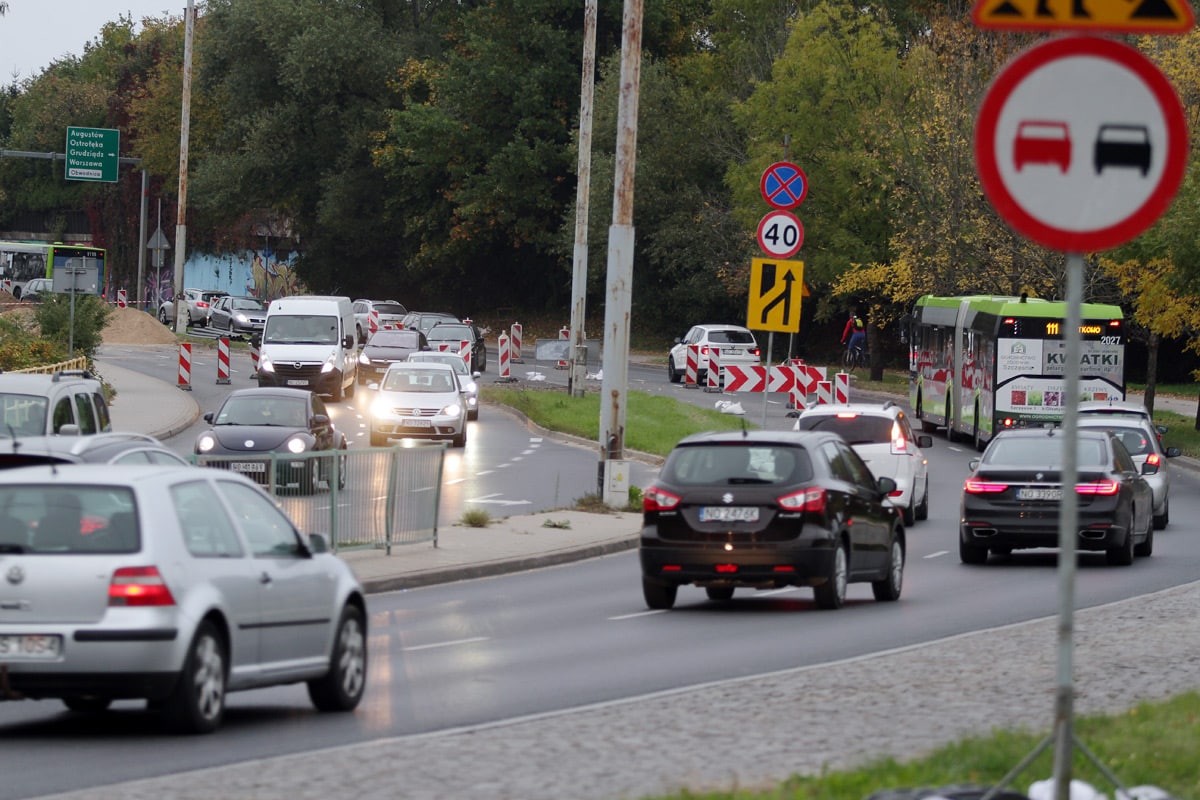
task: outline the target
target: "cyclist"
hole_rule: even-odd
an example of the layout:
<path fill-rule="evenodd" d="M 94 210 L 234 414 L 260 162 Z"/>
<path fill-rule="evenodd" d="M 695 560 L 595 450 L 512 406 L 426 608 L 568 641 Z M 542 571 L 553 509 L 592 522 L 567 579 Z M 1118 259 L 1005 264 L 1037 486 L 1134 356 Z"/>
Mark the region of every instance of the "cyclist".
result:
<path fill-rule="evenodd" d="M 841 343 L 847 346 L 847 352 L 852 359 L 856 359 L 860 353 L 865 352 L 865 326 L 863 320 L 852 311 L 849 315 L 842 336 Z"/>

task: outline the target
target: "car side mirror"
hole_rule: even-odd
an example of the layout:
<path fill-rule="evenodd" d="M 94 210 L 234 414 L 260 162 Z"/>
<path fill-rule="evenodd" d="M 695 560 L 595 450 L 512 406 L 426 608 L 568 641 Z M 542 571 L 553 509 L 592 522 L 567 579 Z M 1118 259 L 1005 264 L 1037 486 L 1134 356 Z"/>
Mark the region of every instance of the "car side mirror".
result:
<path fill-rule="evenodd" d="M 969 460 L 968 465 L 969 469 L 973 472 L 977 469 L 980 463 L 980 459 L 977 458 Z"/>
<path fill-rule="evenodd" d="M 888 476 L 878 477 L 876 483 L 878 491 L 885 496 L 896 490 L 897 486 L 896 480 Z"/>
<path fill-rule="evenodd" d="M 1165 456 L 1169 458 L 1177 457 L 1182 455 L 1182 450 L 1178 447 L 1167 447 L 1165 450 Z"/>
<path fill-rule="evenodd" d="M 1141 475 L 1153 475 L 1158 473 L 1159 469 L 1159 464 L 1146 461 L 1141 465 Z"/>
<path fill-rule="evenodd" d="M 678 344 L 682 343 L 682 338 L 677 336 L 674 340 L 674 344 Z"/>
<path fill-rule="evenodd" d="M 1160 434 L 1166 434 L 1170 431 L 1167 426 L 1159 424 L 1155 424 L 1154 427 L 1156 431 Z"/>
<path fill-rule="evenodd" d="M 931 448 L 933 445 L 933 439 L 931 435 L 925 434 L 919 434 L 917 437 L 917 446 L 922 449 Z"/>
<path fill-rule="evenodd" d="M 78 425 L 73 423 L 69 423 L 61 426 L 56 432 L 58 435 L 69 436 L 80 435 L 80 429 Z"/>
<path fill-rule="evenodd" d="M 309 549 L 312 554 L 321 554 L 330 552 L 329 544 L 324 534 L 320 533 L 308 533 Z"/>
<path fill-rule="evenodd" d="M 481 377 L 482 373 L 478 371 L 471 372 L 473 380 L 474 379 L 478 379 Z"/>
<path fill-rule="evenodd" d="M 215 416 L 214 412 L 206 412 L 202 417 L 205 422 L 212 425 Z"/>
<path fill-rule="evenodd" d="M 323 426 L 330 424 L 330 417 L 326 414 L 313 414 L 310 422 L 312 427 Z"/>

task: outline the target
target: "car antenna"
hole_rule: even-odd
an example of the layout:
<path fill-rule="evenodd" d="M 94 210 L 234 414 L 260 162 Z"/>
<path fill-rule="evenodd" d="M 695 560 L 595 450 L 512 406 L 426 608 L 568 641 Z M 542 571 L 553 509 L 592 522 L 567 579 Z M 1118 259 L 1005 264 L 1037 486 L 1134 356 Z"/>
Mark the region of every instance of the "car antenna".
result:
<path fill-rule="evenodd" d="M 16 432 L 11 423 L 5 423 L 13 443 L 12 446 L 13 454 L 15 455 L 19 448 L 20 444 L 17 437 Z"/>

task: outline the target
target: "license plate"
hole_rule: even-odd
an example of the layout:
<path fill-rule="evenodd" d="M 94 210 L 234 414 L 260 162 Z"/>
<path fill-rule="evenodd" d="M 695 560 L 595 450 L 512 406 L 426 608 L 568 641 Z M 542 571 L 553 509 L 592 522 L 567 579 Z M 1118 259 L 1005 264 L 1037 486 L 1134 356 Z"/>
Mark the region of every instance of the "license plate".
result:
<path fill-rule="evenodd" d="M 413 419 L 407 418 L 401 420 L 401 424 L 403 427 L 414 428 L 431 428 L 431 421 L 427 419 Z"/>
<path fill-rule="evenodd" d="M 230 467 L 232 471 L 247 473 L 265 473 L 266 469 L 266 464 L 261 462 L 231 462 Z"/>
<path fill-rule="evenodd" d="M 378 366 L 374 368 L 374 372 L 381 374 L 386 373 L 388 369 L 387 364 L 382 366 Z"/>
<path fill-rule="evenodd" d="M 29 635 L 0 635 L 0 660 L 52 660 L 60 657 L 62 650 L 62 640 L 60 635 L 53 635 L 27 634 Z"/>
<path fill-rule="evenodd" d="M 742 348 L 738 347 L 724 347 L 720 349 L 720 353 L 722 356 L 729 355 L 740 355 L 742 352 Z"/>
<path fill-rule="evenodd" d="M 759 507 L 744 507 L 720 506 L 718 507 L 701 507 L 699 517 L 701 522 L 757 522 L 759 518 Z"/>
<path fill-rule="evenodd" d="M 287 381 L 287 385 L 292 386 L 309 386 L 309 381 L 305 379 L 290 379 Z"/>
<path fill-rule="evenodd" d="M 1017 499 L 1022 500 L 1047 501 L 1059 501 L 1062 497 L 1062 492 L 1061 488 L 1050 488 L 1024 487 L 1017 490 Z"/>

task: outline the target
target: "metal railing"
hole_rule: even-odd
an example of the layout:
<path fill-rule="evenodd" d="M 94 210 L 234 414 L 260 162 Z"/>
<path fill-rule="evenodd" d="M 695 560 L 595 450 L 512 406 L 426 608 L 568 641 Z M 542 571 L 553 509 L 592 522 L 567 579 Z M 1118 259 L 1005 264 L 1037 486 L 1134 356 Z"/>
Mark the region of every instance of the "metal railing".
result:
<path fill-rule="evenodd" d="M 437 543 L 437 519 L 446 444 L 445 443 L 300 453 L 248 454 L 244 456 L 192 456 L 198 465 L 234 470 L 260 483 L 272 495 L 301 531 L 325 533 L 335 549 L 384 549 L 390 556 L 392 546 L 425 542 Z"/>
<path fill-rule="evenodd" d="M 88 364 L 86 356 L 79 356 L 68 360 L 47 365 L 10 370 L 11 373 L 23 373 L 52 374 L 60 371 L 71 370 L 85 370 Z"/>

